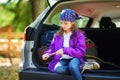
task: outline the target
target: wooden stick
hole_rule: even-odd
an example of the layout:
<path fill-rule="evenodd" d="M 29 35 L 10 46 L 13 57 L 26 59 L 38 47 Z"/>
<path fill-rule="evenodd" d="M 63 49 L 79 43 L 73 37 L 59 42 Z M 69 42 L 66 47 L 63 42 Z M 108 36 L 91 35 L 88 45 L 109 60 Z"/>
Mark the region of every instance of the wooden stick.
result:
<path fill-rule="evenodd" d="M 56 54 L 55 51 L 54 53 L 50 53 L 49 55 L 50 57 Z"/>

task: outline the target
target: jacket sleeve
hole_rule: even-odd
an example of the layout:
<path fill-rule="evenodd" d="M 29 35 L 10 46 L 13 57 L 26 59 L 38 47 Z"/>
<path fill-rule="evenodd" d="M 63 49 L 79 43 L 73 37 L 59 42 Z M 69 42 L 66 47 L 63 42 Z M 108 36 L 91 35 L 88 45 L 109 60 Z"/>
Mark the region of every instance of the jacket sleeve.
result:
<path fill-rule="evenodd" d="M 52 40 L 50 45 L 47 51 L 44 52 L 44 54 L 49 53 L 49 54 L 55 52 L 55 38 L 54 36 L 53 40 Z"/>
<path fill-rule="evenodd" d="M 77 37 L 75 37 L 77 41 L 75 43 L 75 47 L 73 48 L 74 47 L 70 47 L 66 48 L 68 47 L 64 48 L 63 47 L 64 54 L 67 54 L 71 56 L 71 57 L 75 57 L 80 58 L 85 56 L 86 50 L 85 36 L 85 35 L 81 33 L 77 33 Z"/>

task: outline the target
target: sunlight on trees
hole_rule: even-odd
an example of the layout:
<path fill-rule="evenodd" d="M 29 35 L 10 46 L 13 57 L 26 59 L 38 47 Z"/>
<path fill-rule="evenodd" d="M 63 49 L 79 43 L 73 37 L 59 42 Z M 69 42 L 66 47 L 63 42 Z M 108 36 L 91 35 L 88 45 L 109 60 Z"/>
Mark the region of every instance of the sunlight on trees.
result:
<path fill-rule="evenodd" d="M 0 27 L 3 27 L 9 24 L 11 24 L 15 17 L 15 13 L 9 11 L 5 9 L 3 8 L 5 7 L 0 7 L 0 9 L 2 12 L 0 14 Z"/>
<path fill-rule="evenodd" d="M 7 25 L 12 26 L 13 31 L 18 32 L 23 32 L 26 26 L 27 27 L 35 18 L 36 17 L 47 7 L 47 5 L 46 0 L 45 1 L 43 0 L 0 0 L 0 28 L 1 28 Z"/>
<path fill-rule="evenodd" d="M 8 2 L 8 0 L 0 0 L 0 3 L 4 3 Z"/>
<path fill-rule="evenodd" d="M 8 25 L 12 26 L 12 28 L 13 28 L 15 32 L 23 32 L 26 26 L 28 26 L 32 21 L 32 20 L 31 5 L 29 1 L 27 0 L 0 0 L 0 28 L 5 26 Z"/>

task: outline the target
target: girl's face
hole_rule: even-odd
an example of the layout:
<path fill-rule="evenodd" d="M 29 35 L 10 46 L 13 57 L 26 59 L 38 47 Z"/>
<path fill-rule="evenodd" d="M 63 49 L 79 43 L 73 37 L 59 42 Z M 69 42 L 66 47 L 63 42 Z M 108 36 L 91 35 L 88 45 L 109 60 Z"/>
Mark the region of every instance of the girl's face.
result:
<path fill-rule="evenodd" d="M 70 32 L 71 31 L 71 27 L 73 27 L 74 22 L 66 21 L 60 21 L 61 26 L 65 32 Z"/>

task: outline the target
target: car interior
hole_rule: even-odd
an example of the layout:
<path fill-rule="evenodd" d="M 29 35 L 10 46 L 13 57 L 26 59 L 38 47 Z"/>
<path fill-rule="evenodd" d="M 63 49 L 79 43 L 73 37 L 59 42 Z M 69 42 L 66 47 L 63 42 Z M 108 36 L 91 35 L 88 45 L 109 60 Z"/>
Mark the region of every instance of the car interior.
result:
<path fill-rule="evenodd" d="M 98 60 L 101 66 L 99 70 L 90 70 L 93 71 L 97 71 L 116 72 L 120 72 L 120 60 L 119 56 L 120 50 L 119 48 L 120 44 L 120 36 L 119 38 L 120 32 L 120 2 L 116 1 L 97 2 L 97 1 L 90 3 L 92 2 L 86 3 L 81 3 L 73 1 L 71 1 L 67 2 L 59 3 L 54 9 L 53 7 L 53 11 L 50 12 L 48 17 L 44 20 L 42 25 L 38 25 L 43 27 L 41 28 L 38 27 L 38 33 L 36 41 L 36 47 L 35 52 L 38 54 L 34 54 L 33 57 L 34 64 L 39 68 L 41 69 L 42 68 L 47 69 L 47 66 L 49 62 L 52 58 L 46 61 L 43 61 L 41 57 L 45 50 L 47 50 L 53 37 L 55 32 L 59 29 L 60 26 L 59 21 L 59 14 L 62 9 L 69 8 L 73 9 L 77 12 L 80 17 L 82 16 L 82 19 L 78 19 L 76 25 L 78 24 L 78 26 L 77 27 L 82 30 L 85 31 L 86 35 L 87 38 L 91 39 L 94 43 L 96 47 L 97 53 L 94 54 L 94 50 L 93 53 L 95 56 L 103 60 L 103 62 Z"/>

